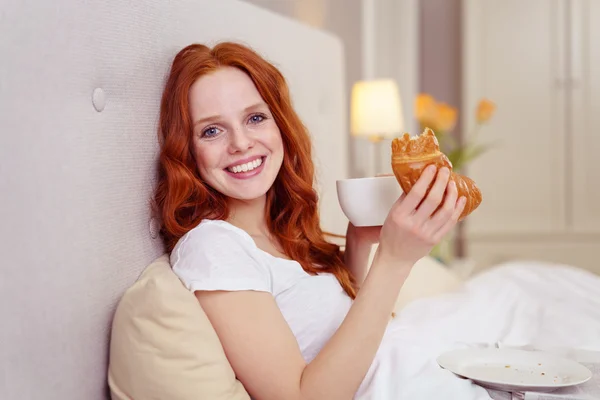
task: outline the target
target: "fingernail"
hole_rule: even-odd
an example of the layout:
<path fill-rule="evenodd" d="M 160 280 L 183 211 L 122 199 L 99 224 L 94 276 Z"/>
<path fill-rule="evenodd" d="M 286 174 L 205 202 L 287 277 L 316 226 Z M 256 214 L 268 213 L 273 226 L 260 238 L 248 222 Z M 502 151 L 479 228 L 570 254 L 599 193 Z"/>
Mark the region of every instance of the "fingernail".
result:
<path fill-rule="evenodd" d="M 462 196 L 460 200 L 460 204 L 462 205 L 462 204 L 466 203 L 466 197 Z"/>
<path fill-rule="evenodd" d="M 427 172 L 429 173 L 433 173 L 437 170 L 436 169 L 435 165 L 431 165 L 427 167 Z"/>

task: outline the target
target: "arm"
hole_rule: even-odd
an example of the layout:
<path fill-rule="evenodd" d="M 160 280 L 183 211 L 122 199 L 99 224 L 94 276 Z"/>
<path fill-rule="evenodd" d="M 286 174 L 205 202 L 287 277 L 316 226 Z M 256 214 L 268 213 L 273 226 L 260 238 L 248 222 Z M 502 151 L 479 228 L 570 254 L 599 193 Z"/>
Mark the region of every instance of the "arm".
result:
<path fill-rule="evenodd" d="M 247 291 L 239 292 L 195 292 L 197 297 L 221 340 L 227 356 L 238 378 L 251 395 L 262 400 L 351 399 L 358 388 L 372 361 L 384 332 L 399 291 L 410 269 L 408 265 L 401 266 L 376 260 L 342 325 L 313 361 L 307 365 L 300 352 L 296 340 L 271 295 L 267 293 Z"/>
<path fill-rule="evenodd" d="M 381 227 L 356 227 L 349 222 L 346 237 L 346 242 L 344 252 L 344 261 L 346 266 L 355 278 L 357 287 L 360 287 L 367 276 L 369 257 L 371 253 L 373 244 L 378 243 Z"/>
<path fill-rule="evenodd" d="M 238 378 L 252 396 L 264 400 L 285 400 L 351 399 L 361 383 L 372 362 L 381 340 L 400 289 L 415 262 L 428 252 L 439 239 L 453 227 L 465 203 L 456 202 L 456 188 L 450 185 L 444 206 L 432 216 L 440 202 L 449 177 L 439 178 L 425 200 L 426 190 L 434 175 L 430 170 L 412 191 L 394 205 L 382 229 L 380 246 L 359 292 L 342 324 L 316 357 L 309 364 L 305 363 L 294 337 L 271 295 L 267 293 L 247 291 L 237 292 L 196 292 L 197 297 L 221 340 L 227 356 Z"/>

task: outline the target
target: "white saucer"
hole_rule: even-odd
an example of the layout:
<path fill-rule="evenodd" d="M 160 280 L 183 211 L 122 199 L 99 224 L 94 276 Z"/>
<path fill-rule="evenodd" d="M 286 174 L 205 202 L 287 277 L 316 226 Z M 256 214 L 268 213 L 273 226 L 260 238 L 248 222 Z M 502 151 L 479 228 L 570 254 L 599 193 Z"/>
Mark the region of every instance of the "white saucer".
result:
<path fill-rule="evenodd" d="M 559 388 L 573 386 L 586 382 L 593 376 L 589 369 L 575 361 L 540 351 L 530 351 L 511 349 L 488 348 L 457 349 L 444 353 L 437 358 L 438 364 L 443 368 L 447 369 L 457 375 L 471 380 L 480 385 L 488 388 L 506 391 L 527 391 L 550 392 Z"/>

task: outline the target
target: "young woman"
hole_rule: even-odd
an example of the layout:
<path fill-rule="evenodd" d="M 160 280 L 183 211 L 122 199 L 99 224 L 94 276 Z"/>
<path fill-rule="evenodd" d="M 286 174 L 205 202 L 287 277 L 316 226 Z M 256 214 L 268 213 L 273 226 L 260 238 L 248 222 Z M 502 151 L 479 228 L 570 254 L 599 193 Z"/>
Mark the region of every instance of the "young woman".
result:
<path fill-rule="evenodd" d="M 448 178 L 449 170 L 427 169 L 411 191 L 397 200 L 381 228 L 360 228 L 348 225 L 345 252 L 327 241 L 319 225 L 317 196 L 313 188 L 314 173 L 309 135 L 293 109 L 285 79 L 277 69 L 246 46 L 224 42 L 211 49 L 202 45 L 189 45 L 175 57 L 162 98 L 160 125 L 160 179 L 154 198 L 162 219 L 162 234 L 171 257 L 172 269 L 195 295 L 217 333 L 237 377 L 253 397 L 262 400 L 349 399 L 364 393 L 369 386 L 385 384 L 390 379 L 375 379 L 385 357 L 381 344 L 388 327 L 396 298 L 413 265 L 454 226 L 465 204 Z M 371 266 L 366 265 L 372 243 L 380 243 Z M 448 193 L 440 209 L 436 212 L 444 194 Z M 386 388 L 392 399 L 395 392 Z"/>

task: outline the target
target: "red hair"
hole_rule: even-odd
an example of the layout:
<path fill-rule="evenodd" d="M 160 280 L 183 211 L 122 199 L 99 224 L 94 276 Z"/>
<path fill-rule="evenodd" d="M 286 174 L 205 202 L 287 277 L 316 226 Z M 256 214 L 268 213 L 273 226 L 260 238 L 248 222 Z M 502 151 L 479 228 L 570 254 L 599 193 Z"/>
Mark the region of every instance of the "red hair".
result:
<path fill-rule="evenodd" d="M 249 48 L 235 43 L 225 42 L 217 45 L 212 49 L 200 44 L 192 44 L 182 49 L 174 58 L 161 101 L 159 128 L 160 151 L 158 181 L 154 196 L 154 207 L 161 221 L 161 234 L 168 252 L 172 250 L 179 239 L 204 219 L 227 220 L 229 213 L 226 197 L 206 184 L 199 175 L 192 151 L 192 126 L 188 98 L 190 88 L 197 79 L 222 67 L 234 67 L 244 72 L 251 78 L 262 98 L 268 105 L 281 132 L 284 149 L 284 156 L 282 166 L 274 183 L 267 193 L 265 215 L 269 231 L 279 242 L 287 256 L 299 262 L 307 273 L 328 272 L 334 274 L 347 294 L 354 299 L 356 294 L 355 281 L 343 262 L 343 255 L 338 246 L 325 240 L 324 233 L 321 229 L 318 211 L 318 196 L 313 187 L 314 179 L 314 170 L 310 137 L 306 128 L 292 107 L 288 86 L 280 71 Z"/>

